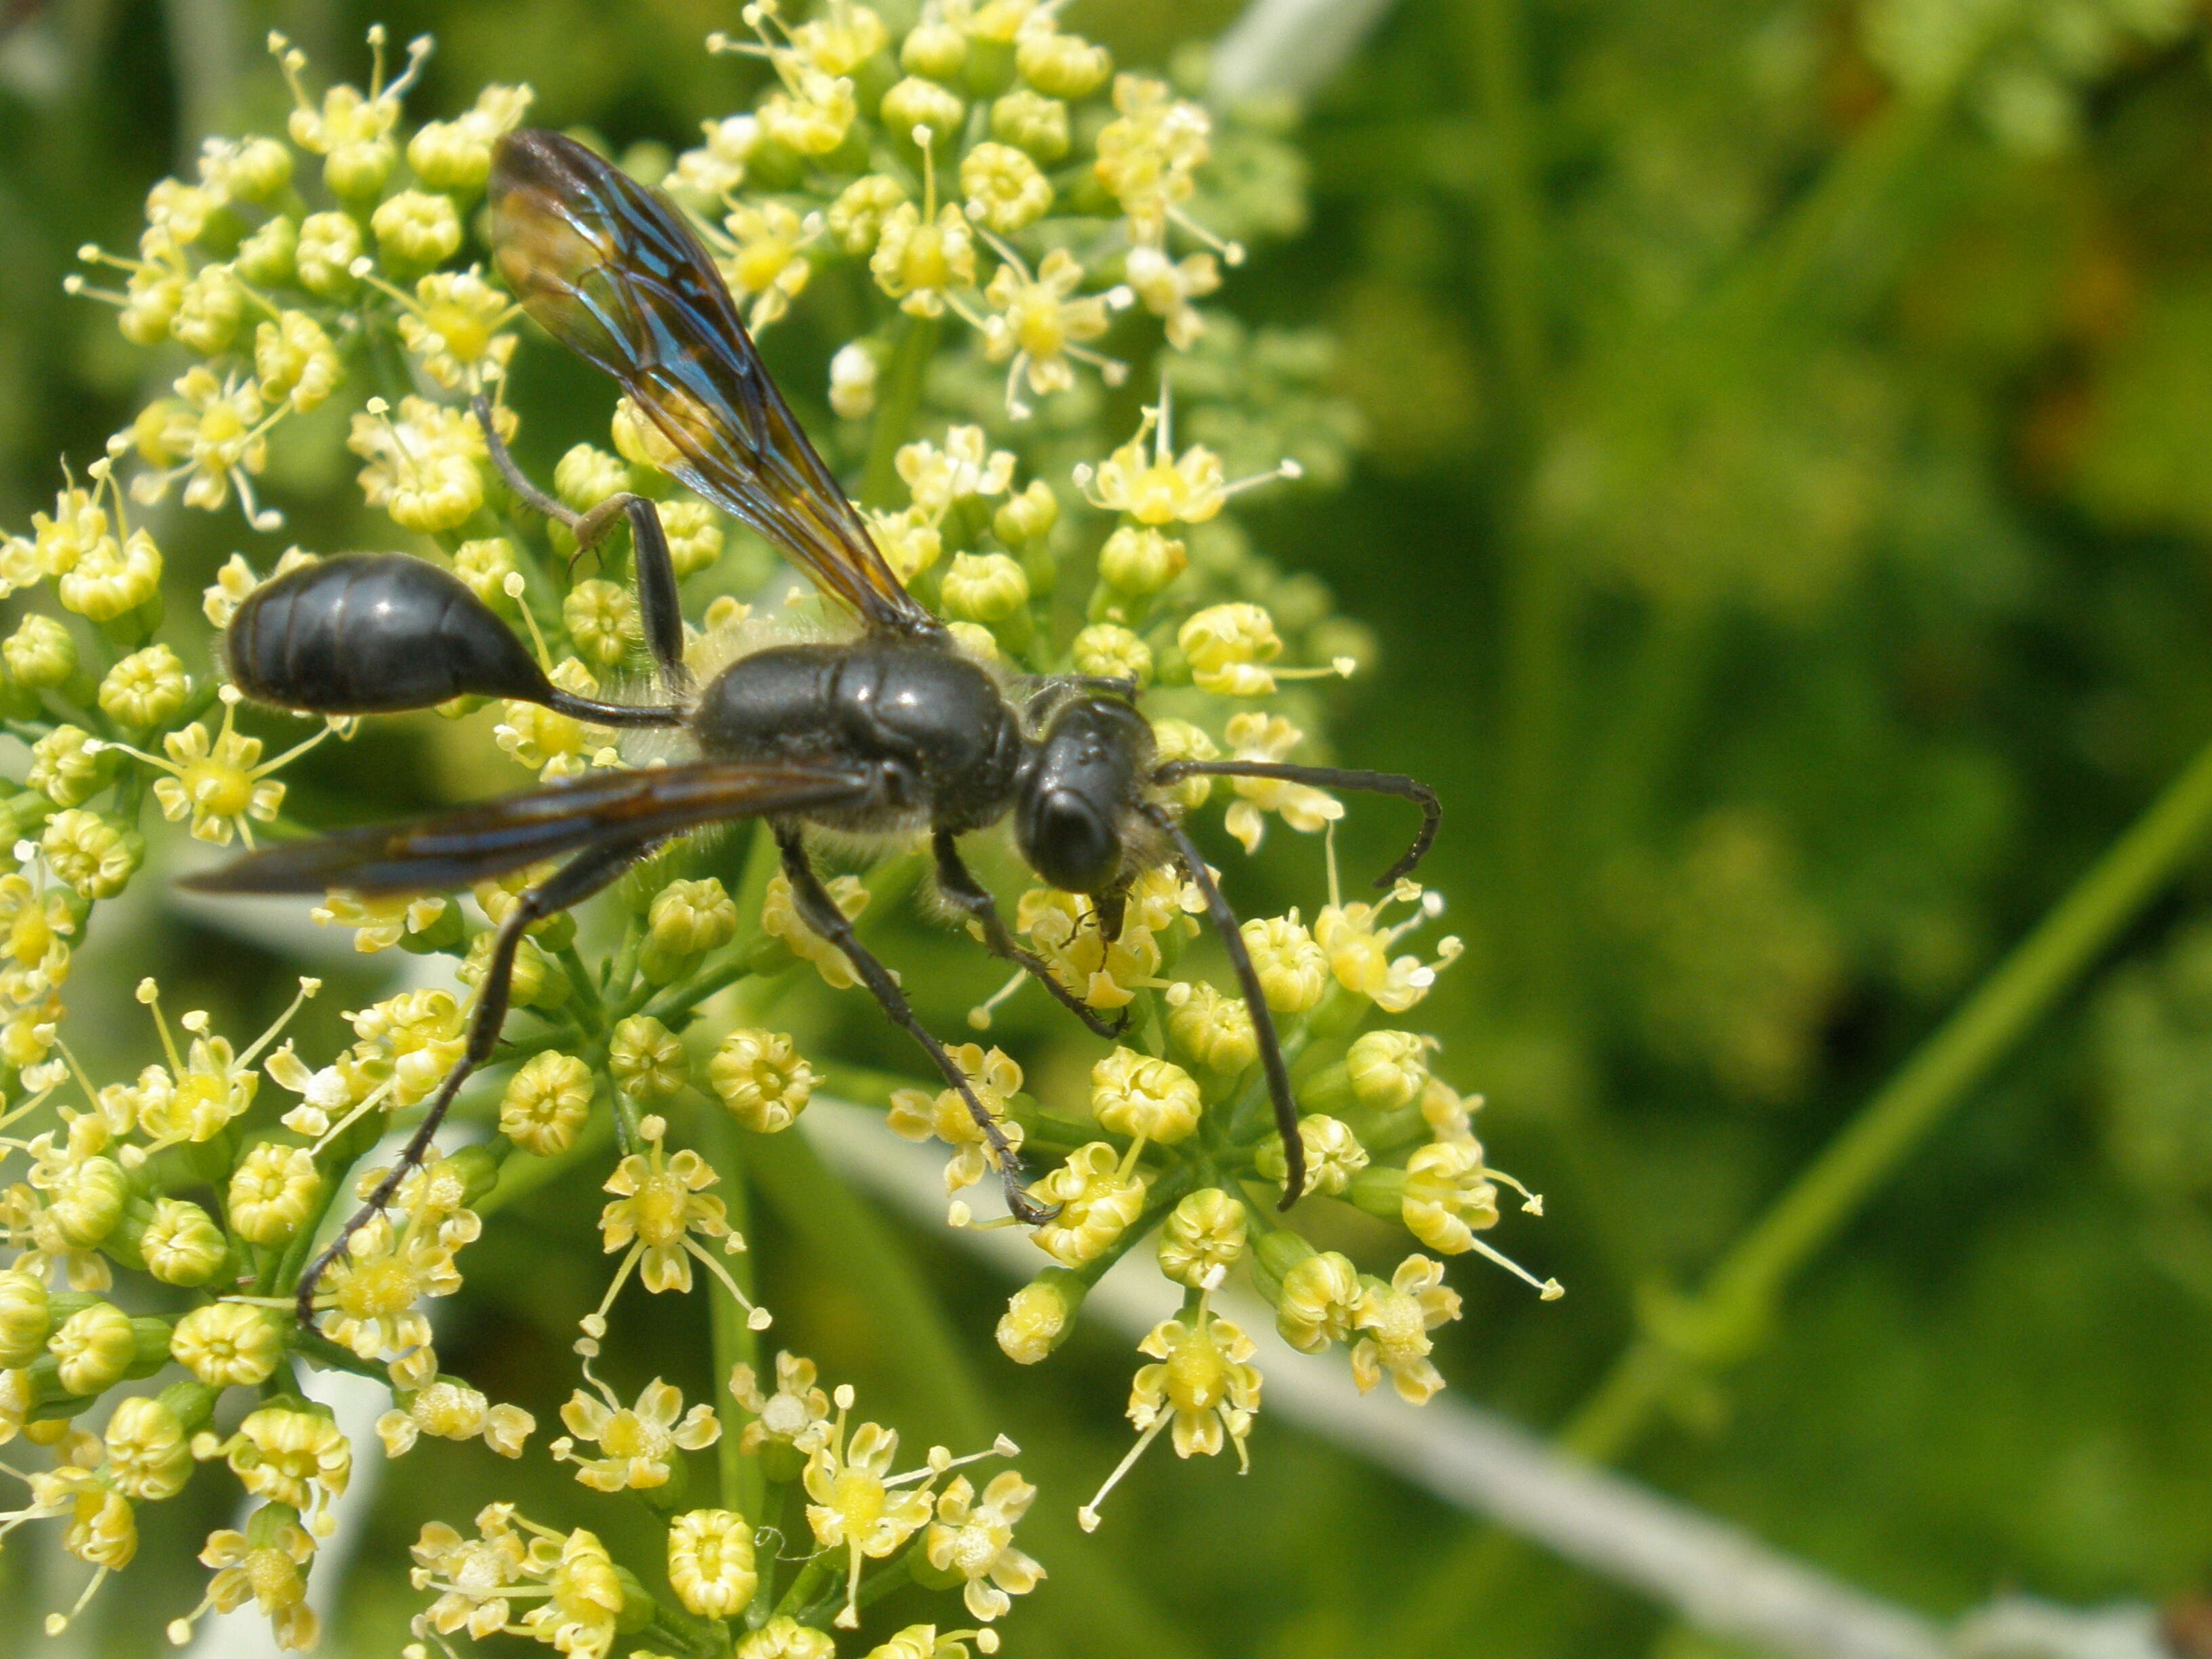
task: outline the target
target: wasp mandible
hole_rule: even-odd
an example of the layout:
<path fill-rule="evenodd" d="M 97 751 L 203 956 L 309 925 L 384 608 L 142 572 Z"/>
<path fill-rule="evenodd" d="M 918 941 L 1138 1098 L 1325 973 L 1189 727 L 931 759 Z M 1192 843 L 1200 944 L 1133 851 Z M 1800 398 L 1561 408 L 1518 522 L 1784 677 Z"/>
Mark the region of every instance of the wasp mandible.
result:
<path fill-rule="evenodd" d="M 257 702 L 329 716 L 424 708 L 462 695 L 528 701 L 605 727 L 673 729 L 687 738 L 697 759 L 562 782 L 427 817 L 264 849 L 187 883 L 209 893 L 400 895 L 462 887 L 566 854 L 570 861 L 525 892 L 499 927 L 459 1061 L 441 1084 L 398 1160 L 302 1278 L 297 1297 L 304 1321 L 321 1273 L 422 1160 L 457 1091 L 499 1042 L 518 945 L 527 927 L 596 893 L 671 839 L 708 826 L 757 817 L 769 823 L 796 907 L 963 1099 L 999 1163 L 1010 1210 L 1025 1223 L 1044 1220 L 1005 1133 L 825 890 L 807 849 L 807 828 L 928 838 L 939 893 L 979 926 L 989 950 L 1024 969 L 1102 1036 L 1117 1032 L 1017 942 L 958 851 L 959 837 L 1009 820 L 1019 854 L 1046 883 L 1091 898 L 1107 938 L 1119 934 L 1128 886 L 1141 871 L 1173 860 L 1188 873 L 1221 937 L 1249 1011 L 1286 1160 L 1285 1208 L 1305 1183 L 1296 1104 L 1279 1044 L 1237 921 L 1170 802 L 1169 787 L 1192 775 L 1245 776 L 1394 794 L 1419 803 L 1423 820 L 1413 845 L 1377 884 L 1387 887 L 1414 866 L 1433 842 L 1440 808 L 1429 787 L 1401 775 L 1236 760 L 1160 762 L 1133 683 L 1077 677 L 1001 678 L 958 652 L 945 626 L 903 588 L 764 369 L 713 260 L 674 204 L 565 136 L 525 129 L 497 147 L 488 194 L 497 268 L 526 310 L 556 339 L 612 377 L 676 450 L 675 477 L 772 542 L 858 619 L 854 638 L 765 646 L 697 686 L 685 666 L 675 568 L 653 502 L 623 494 L 580 515 L 533 486 L 507 455 L 481 395 L 475 406 L 493 461 L 519 497 L 591 546 L 620 518 L 630 526 L 642 635 L 658 669 L 658 702 L 602 702 L 560 690 L 499 617 L 444 569 L 404 553 L 337 556 L 273 579 L 239 607 L 226 644 L 234 683 Z"/>

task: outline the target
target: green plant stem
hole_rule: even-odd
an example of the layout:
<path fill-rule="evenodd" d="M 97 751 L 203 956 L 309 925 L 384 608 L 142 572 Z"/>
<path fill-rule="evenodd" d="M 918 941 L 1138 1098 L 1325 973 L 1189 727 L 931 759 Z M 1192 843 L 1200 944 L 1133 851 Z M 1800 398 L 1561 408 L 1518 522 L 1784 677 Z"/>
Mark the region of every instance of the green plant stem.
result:
<path fill-rule="evenodd" d="M 921 402 L 929 362 L 934 354 L 941 328 L 939 318 L 906 317 L 890 364 L 880 379 L 859 499 L 864 506 L 886 509 L 896 504 L 901 492 L 896 470 L 896 451 L 915 436 L 913 428 Z"/>
<path fill-rule="evenodd" d="M 718 1103 L 709 1101 L 696 1115 L 699 1148 L 722 1179 L 716 1191 L 724 1202 L 732 1230 L 742 1237 L 750 1231 L 751 1218 L 746 1171 L 737 1125 Z M 723 1401 L 726 1425 L 716 1448 L 720 1504 L 757 1523 L 765 1506 L 765 1482 L 758 1459 L 742 1453 L 739 1444 L 745 1414 L 734 1401 Z M 745 1314 L 720 1285 L 709 1285 L 713 1376 L 717 1391 L 724 1388 L 734 1367 L 741 1363 L 758 1372 L 761 1359 L 758 1336 L 748 1325 Z M 725 1261 L 733 1279 L 750 1297 L 755 1291 L 750 1250 Z"/>
<path fill-rule="evenodd" d="M 1649 1329 L 1633 1340 L 1559 1435 L 1563 1446 L 1594 1462 L 1617 1459 L 1641 1436 L 1675 1387 L 1748 1355 L 1768 1328 L 1783 1289 L 1817 1251 L 1833 1240 L 1884 1181 L 2087 973 L 2117 938 L 2173 879 L 2212 833 L 2212 744 L 2208 744 L 2174 781 L 1796 1179 L 1716 1266 L 1699 1291 L 1674 1303 L 1663 1319 L 1669 1340 Z M 1487 1529 L 1473 1535 L 1409 1606 L 1408 1616 L 1382 1651 L 1434 1651 L 1510 1560 L 1511 1543 Z"/>

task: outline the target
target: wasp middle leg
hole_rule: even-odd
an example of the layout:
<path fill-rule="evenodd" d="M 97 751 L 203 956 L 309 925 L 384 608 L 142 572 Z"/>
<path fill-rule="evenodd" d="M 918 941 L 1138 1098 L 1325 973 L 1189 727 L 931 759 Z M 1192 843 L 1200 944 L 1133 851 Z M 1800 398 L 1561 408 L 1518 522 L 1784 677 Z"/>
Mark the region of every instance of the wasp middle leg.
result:
<path fill-rule="evenodd" d="M 1026 972 L 1097 1036 L 1109 1039 L 1119 1038 L 1127 1025 L 1127 1012 L 1113 1019 L 1106 1019 L 1060 981 L 1043 959 L 1014 942 L 1000 914 L 995 901 L 960 859 L 952 834 L 939 830 L 932 839 L 939 888 L 945 899 L 982 927 L 987 947 L 1001 958 L 1012 962 Z"/>

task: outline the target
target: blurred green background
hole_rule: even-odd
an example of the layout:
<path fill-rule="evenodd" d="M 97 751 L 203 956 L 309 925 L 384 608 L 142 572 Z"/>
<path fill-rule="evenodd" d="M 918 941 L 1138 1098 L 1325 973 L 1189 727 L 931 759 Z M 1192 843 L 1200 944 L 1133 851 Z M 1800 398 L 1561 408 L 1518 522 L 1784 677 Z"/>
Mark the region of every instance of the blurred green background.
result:
<path fill-rule="evenodd" d="M 1234 276 L 1224 298 L 1249 322 L 1333 332 L 1332 384 L 1366 434 L 1347 483 L 1243 515 L 1272 558 L 1322 577 L 1382 643 L 1333 738 L 1341 758 L 1431 780 L 1449 811 L 1431 872 L 1470 951 L 1423 1010 L 1452 1083 L 1490 1096 L 1486 1139 L 1551 1203 L 1501 1241 L 1571 1294 L 1544 1306 L 1499 1274 L 1455 1270 L 1468 1312 L 1439 1352 L 1455 1394 L 1547 1430 L 1570 1421 L 1644 1322 L 1666 1331 L 1667 1288 L 1692 1286 L 2212 738 L 2212 93 L 2200 9 L 2149 0 L 1407 0 L 1310 101 L 1310 224 Z M 2027 1028 L 1846 1211 L 1759 1321 L 1647 1389 L 1632 1423 L 1580 1420 L 1584 1445 L 1866 1589 L 1945 1619 L 2011 1585 L 2075 1604 L 2190 1596 L 2212 1561 L 2212 862 L 2191 855 L 2147 904 L 2124 907 Z M 1079 1540 L 1066 1514 L 1125 1445 L 1126 1345 L 1091 1333 L 1032 1372 L 1005 1362 L 988 1334 L 1006 1288 L 950 1248 L 794 1176 L 765 1192 L 756 1258 L 793 1340 L 917 1437 L 1008 1430 L 1045 1492 L 1031 1546 L 1054 1574 L 1009 1627 L 1018 1653 L 1699 1655 L 1714 1650 L 1656 1610 L 1263 1418 L 1254 1472 L 1151 1458 L 1095 1538 Z M 0 20 L 0 524 L 17 527 L 147 395 L 149 360 L 60 285 L 80 242 L 129 246 L 150 182 L 187 167 L 202 134 L 270 124 L 284 106 L 260 38 L 282 26 L 332 76 L 358 73 L 360 7 L 205 0 L 8 0 Z M 737 9 L 709 0 L 453 0 L 374 14 L 441 43 L 412 112 L 450 114 L 487 79 L 533 83 L 539 120 L 676 145 L 738 102 L 750 71 L 700 49 Z M 599 1194 L 580 1182 L 486 1237 L 442 1344 L 449 1366 L 550 1419 L 567 1365 L 561 1328 L 598 1290 L 598 1265 L 545 1246 L 589 1224 Z M 329 1652 L 397 1651 L 414 1525 L 499 1495 L 558 1515 L 566 1480 L 483 1458 L 397 1464 Z M 106 964 L 113 1002 L 149 969 L 238 1030 L 282 997 L 284 963 L 155 915 Z M 1229 0 L 1079 0 L 1066 21 L 1143 65 L 1231 20 Z M 111 1650 L 150 1650 L 214 1510 L 155 1511 Z M 316 760 L 320 816 L 342 818 L 376 755 L 378 811 L 445 788 L 414 726 Z M 233 548 L 235 516 L 166 520 L 177 603 Z M 637 1314 L 670 1377 L 704 1386 L 705 1338 L 675 1297 Z M 1279 835 L 1244 888 L 1255 909 L 1311 894 L 1313 844 Z M 332 434 L 327 475 L 272 480 L 307 545 L 343 544 L 311 502 L 353 470 Z M 1392 807 L 1358 805 L 1344 847 L 1354 868 L 1381 862 L 1401 830 Z M 947 939 L 942 1015 L 995 976 Z M 901 1059 L 863 1011 L 842 1027 L 844 1052 Z M 546 454 L 599 419 L 598 403 L 547 419 Z M 959 1343 L 933 1347 L 927 1301 L 948 1309 Z M 376 987 L 371 963 L 317 1018 Z"/>

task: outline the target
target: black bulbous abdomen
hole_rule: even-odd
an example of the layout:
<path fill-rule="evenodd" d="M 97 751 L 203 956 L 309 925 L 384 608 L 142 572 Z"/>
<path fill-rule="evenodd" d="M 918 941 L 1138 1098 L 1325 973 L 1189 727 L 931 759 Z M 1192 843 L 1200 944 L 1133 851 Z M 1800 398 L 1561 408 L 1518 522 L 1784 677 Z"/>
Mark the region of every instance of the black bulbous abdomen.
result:
<path fill-rule="evenodd" d="M 279 706 L 330 714 L 359 714 L 425 708 L 463 695 L 542 700 L 549 687 L 543 672 L 507 625 L 459 580 L 436 565 L 403 554 L 362 554 L 335 556 L 285 574 L 258 588 L 240 606 L 228 631 L 227 647 L 234 683 L 250 698 Z"/>

